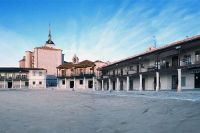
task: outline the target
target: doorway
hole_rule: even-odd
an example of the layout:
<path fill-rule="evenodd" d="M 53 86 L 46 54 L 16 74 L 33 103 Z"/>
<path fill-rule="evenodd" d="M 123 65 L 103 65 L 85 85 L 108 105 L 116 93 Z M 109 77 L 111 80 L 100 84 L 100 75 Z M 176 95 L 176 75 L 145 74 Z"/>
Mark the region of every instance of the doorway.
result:
<path fill-rule="evenodd" d="M 176 75 L 172 75 L 172 90 L 176 90 L 178 85 L 178 76 Z"/>
<path fill-rule="evenodd" d="M 27 87 L 29 86 L 29 82 L 26 81 L 25 84 L 26 88 Z"/>
<path fill-rule="evenodd" d="M 142 90 L 145 90 L 145 78 L 142 78 Z"/>
<path fill-rule="evenodd" d="M 172 56 L 172 67 L 176 68 L 178 65 L 178 56 L 174 56 L 173 58 Z"/>
<path fill-rule="evenodd" d="M 195 73 L 195 88 L 200 88 L 200 73 Z"/>
<path fill-rule="evenodd" d="M 156 77 L 154 77 L 154 90 L 156 90 Z"/>
<path fill-rule="evenodd" d="M 121 80 L 120 83 L 120 90 L 123 90 L 123 80 Z"/>
<path fill-rule="evenodd" d="M 12 88 L 12 82 L 8 82 L 8 88 Z"/>
<path fill-rule="evenodd" d="M 131 88 L 128 89 L 132 91 L 133 89 L 133 79 L 130 79 L 129 83 L 129 87 Z"/>
<path fill-rule="evenodd" d="M 90 80 L 88 82 L 88 88 L 93 88 L 93 82 L 94 81 Z"/>
<path fill-rule="evenodd" d="M 113 90 L 115 90 L 115 81 L 113 81 Z"/>
<path fill-rule="evenodd" d="M 70 81 L 70 88 L 74 88 L 74 81 Z"/>

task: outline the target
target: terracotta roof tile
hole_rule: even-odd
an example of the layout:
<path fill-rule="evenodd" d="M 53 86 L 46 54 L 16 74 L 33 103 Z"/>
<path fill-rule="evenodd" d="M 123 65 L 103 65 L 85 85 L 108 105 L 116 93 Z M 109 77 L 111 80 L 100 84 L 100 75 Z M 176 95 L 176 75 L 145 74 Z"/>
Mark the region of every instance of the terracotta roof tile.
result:
<path fill-rule="evenodd" d="M 95 65 L 95 63 L 91 61 L 87 60 L 84 60 L 84 61 L 77 63 L 79 64 L 74 64 L 71 62 L 67 62 L 57 67 L 59 69 L 64 69 L 79 68 L 94 67 Z"/>

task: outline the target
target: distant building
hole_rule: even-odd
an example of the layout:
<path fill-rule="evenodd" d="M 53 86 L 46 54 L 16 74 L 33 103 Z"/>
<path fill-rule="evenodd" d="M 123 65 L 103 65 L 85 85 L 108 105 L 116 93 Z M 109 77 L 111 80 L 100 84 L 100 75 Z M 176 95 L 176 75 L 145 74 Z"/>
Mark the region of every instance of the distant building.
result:
<path fill-rule="evenodd" d="M 25 55 L 22 60 L 19 61 L 19 67 L 24 68 L 43 68 L 47 70 L 47 86 L 56 86 L 56 79 L 57 71 L 56 67 L 64 63 L 64 54 L 62 54 L 62 50 L 56 48 L 54 43 L 52 40 L 51 35 L 51 31 L 49 28 L 49 32 L 48 39 L 44 45 L 43 46 L 34 48 L 34 50 L 32 51 L 27 51 L 26 50 Z"/>
<path fill-rule="evenodd" d="M 99 67 L 100 68 L 108 63 L 105 63 L 101 61 L 97 61 L 93 62 L 88 60 L 86 60 L 79 62 L 79 60 L 77 56 L 75 54 L 73 58 L 72 57 L 72 62 L 66 62 L 63 64 L 57 67 L 58 73 L 57 78 L 58 76 L 58 87 L 61 88 L 65 88 L 70 89 L 68 88 L 75 89 L 91 89 L 95 90 L 99 89 L 98 86 L 97 77 L 101 76 L 100 75 Z"/>
<path fill-rule="evenodd" d="M 145 52 L 110 64 L 101 68 L 102 74 L 98 81 L 101 86 L 102 90 L 113 90 L 120 91 L 124 90 L 128 91 L 139 90 L 139 91 L 146 90 L 156 91 L 163 90 L 174 90 L 178 91 L 190 89 L 200 89 L 200 35 L 192 37 L 166 45 L 159 48 L 150 48 Z"/>
<path fill-rule="evenodd" d="M 46 88 L 46 70 L 41 68 L 23 68 L 5 67 L 0 67 L 0 88 Z"/>

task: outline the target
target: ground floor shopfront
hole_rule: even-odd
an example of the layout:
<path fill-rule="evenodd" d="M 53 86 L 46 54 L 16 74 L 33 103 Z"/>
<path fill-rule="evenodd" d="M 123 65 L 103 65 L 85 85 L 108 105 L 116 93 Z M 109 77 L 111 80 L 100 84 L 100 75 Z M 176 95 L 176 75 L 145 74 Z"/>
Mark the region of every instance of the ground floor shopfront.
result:
<path fill-rule="evenodd" d="M 57 87 L 63 89 L 86 89 L 97 90 L 98 86 L 98 83 L 95 77 L 89 78 L 85 77 L 81 78 L 80 77 L 78 78 L 74 77 L 72 78 L 58 78 L 57 81 L 58 79 L 58 83 Z"/>
<path fill-rule="evenodd" d="M 0 88 L 28 88 L 29 86 L 29 82 L 28 81 L 20 80 L 15 81 L 17 80 L 1 80 L 0 83 Z"/>
<path fill-rule="evenodd" d="M 124 90 L 129 91 L 137 90 L 142 91 L 147 90 L 151 91 L 168 90 L 172 90 L 179 91 L 189 89 L 200 89 L 200 73 L 199 69 L 171 69 L 169 70 L 162 70 L 147 72 L 140 73 L 131 75 L 115 76 L 107 76 L 106 78 L 102 78 L 98 80 L 100 85 L 98 90 L 107 90 L 120 91 Z"/>

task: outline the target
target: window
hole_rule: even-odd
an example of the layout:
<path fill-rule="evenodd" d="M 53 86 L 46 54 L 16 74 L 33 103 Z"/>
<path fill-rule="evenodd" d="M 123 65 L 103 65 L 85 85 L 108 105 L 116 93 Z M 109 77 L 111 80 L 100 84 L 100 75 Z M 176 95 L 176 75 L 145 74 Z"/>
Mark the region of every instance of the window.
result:
<path fill-rule="evenodd" d="M 131 66 L 130 65 L 129 70 L 133 71 L 135 69 L 133 68 L 135 67 Z"/>
<path fill-rule="evenodd" d="M 42 72 L 40 70 L 39 75 L 40 76 L 42 76 Z"/>
<path fill-rule="evenodd" d="M 21 77 L 22 79 L 26 79 L 27 77 L 27 75 L 22 75 Z"/>
<path fill-rule="evenodd" d="M 186 65 L 191 64 L 191 55 L 184 55 L 183 60 L 182 60 Z"/>
<path fill-rule="evenodd" d="M 35 85 L 35 81 L 33 81 L 33 85 Z"/>
<path fill-rule="evenodd" d="M 83 84 L 83 80 L 81 80 L 79 82 L 81 86 Z"/>
<path fill-rule="evenodd" d="M 80 74 L 83 74 L 83 69 L 80 69 Z"/>
<path fill-rule="evenodd" d="M 64 68 L 62 71 L 61 69 L 61 74 L 62 76 L 66 76 L 66 70 Z"/>
<path fill-rule="evenodd" d="M 181 86 L 184 87 L 186 86 L 186 77 L 181 77 Z"/>
<path fill-rule="evenodd" d="M 62 80 L 62 85 L 65 85 L 65 80 Z"/>
<path fill-rule="evenodd" d="M 200 51 L 196 51 L 195 54 L 195 61 L 198 62 L 200 61 Z"/>
<path fill-rule="evenodd" d="M 34 72 L 33 70 L 33 76 L 37 75 L 36 74 L 35 70 Z"/>
<path fill-rule="evenodd" d="M 121 69 L 121 75 L 123 75 L 123 69 Z"/>
<path fill-rule="evenodd" d="M 21 76 L 20 75 L 16 75 L 16 79 L 20 79 Z"/>
<path fill-rule="evenodd" d="M 115 70 L 113 70 L 113 75 L 115 75 Z"/>
<path fill-rule="evenodd" d="M 141 68 L 144 68 L 144 64 L 141 64 Z"/>
<path fill-rule="evenodd" d="M 39 85 L 42 85 L 42 81 L 39 81 Z"/>

